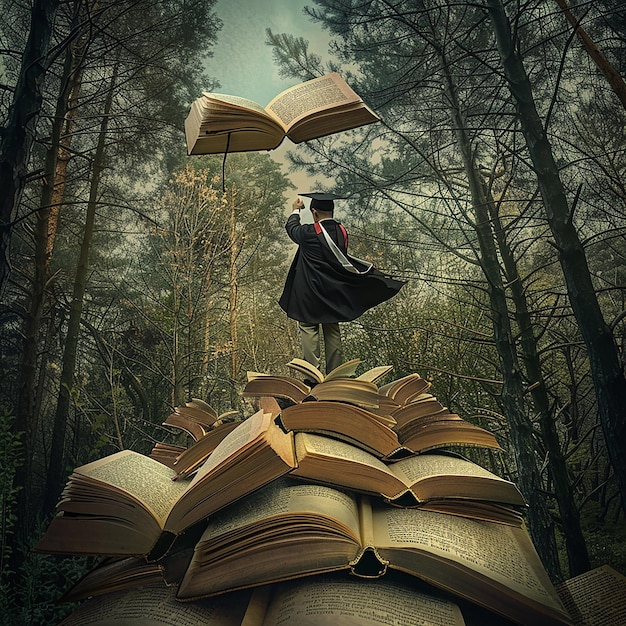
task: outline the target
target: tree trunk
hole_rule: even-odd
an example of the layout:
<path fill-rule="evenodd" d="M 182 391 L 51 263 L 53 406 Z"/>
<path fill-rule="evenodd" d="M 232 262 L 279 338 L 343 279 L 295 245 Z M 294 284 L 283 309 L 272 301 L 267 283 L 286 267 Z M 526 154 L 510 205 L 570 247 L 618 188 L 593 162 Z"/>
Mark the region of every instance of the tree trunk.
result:
<path fill-rule="evenodd" d="M 230 222 L 229 245 L 230 250 L 229 269 L 230 288 L 229 297 L 229 318 L 231 349 L 230 381 L 231 397 L 231 407 L 233 408 L 239 404 L 239 396 L 236 383 L 238 368 L 238 335 L 237 331 L 238 319 L 238 280 L 236 263 L 239 252 L 239 244 L 237 239 L 235 205 L 236 193 L 234 183 L 231 187 L 230 208 Z"/>
<path fill-rule="evenodd" d="M 58 218 L 52 218 L 53 214 L 59 212 L 59 204 L 54 204 L 53 195 L 59 182 L 57 164 L 65 130 L 69 133 L 68 118 L 69 102 L 80 86 L 80 75 L 75 64 L 77 56 L 73 47 L 67 49 L 52 128 L 50 145 L 47 151 L 44 173 L 44 183 L 40 200 L 40 208 L 36 216 L 34 266 L 34 272 L 28 310 L 23 323 L 23 347 L 20 371 L 20 386 L 17 405 L 16 427 L 24 431 L 24 468 L 19 477 L 20 491 L 18 497 L 18 506 L 20 521 L 19 533 L 25 538 L 30 533 L 37 507 L 33 507 L 31 493 L 33 489 L 32 466 L 35 453 L 35 437 L 40 410 L 37 400 L 41 396 L 36 392 L 38 372 L 39 339 L 41 323 L 46 301 L 46 291 L 49 279 L 54 240 Z M 44 369 L 39 366 L 39 377 L 45 377 Z M 67 133 L 65 141 L 69 141 L 71 136 Z"/>
<path fill-rule="evenodd" d="M 60 489 L 65 479 L 64 465 L 65 451 L 65 439 L 71 401 L 71 393 L 73 386 L 79 333 L 89 265 L 89 254 L 93 238 L 98 191 L 105 160 L 105 150 L 108 126 L 116 80 L 116 70 L 114 70 L 106 100 L 93 163 L 85 226 L 75 278 L 63 358 L 60 386 L 52 433 L 45 497 L 45 511 L 51 511 L 56 503 Z"/>
<path fill-rule="evenodd" d="M 31 12 L 30 30 L 24 53 L 20 72 L 6 126 L 2 130 L 0 150 L 0 300 L 3 296 L 10 272 L 10 243 L 15 215 L 20 203 L 24 187 L 28 162 L 35 135 L 35 129 L 40 114 L 42 101 L 42 86 L 48 66 L 46 58 L 49 48 L 53 27 L 54 18 L 59 4 L 58 0 L 34 0 Z"/>
<path fill-rule="evenodd" d="M 593 41 L 586 31 L 581 27 L 579 22 L 573 15 L 566 0 L 556 0 L 556 2 L 562 10 L 564 15 L 568 21 L 573 27 L 578 37 L 585 49 L 596 65 L 605 77 L 625 109 L 626 109 L 626 85 L 622 77 L 619 73 L 611 64 L 606 57 Z"/>
<path fill-rule="evenodd" d="M 487 210 L 488 203 L 480 175 L 475 166 L 475 159 L 458 100 L 456 86 L 442 57 L 453 125 L 457 143 L 469 184 L 475 219 L 474 228 L 478 239 L 480 265 L 486 279 L 490 305 L 490 312 L 503 380 L 501 399 L 507 421 L 516 459 L 519 486 L 528 503 L 528 517 L 529 529 L 535 545 L 548 572 L 553 579 L 560 579 L 560 569 L 553 522 L 546 503 L 541 477 L 537 464 L 537 454 L 532 423 L 526 411 L 522 379 L 514 342 L 500 266 Z"/>
<path fill-rule="evenodd" d="M 204 279 L 207 295 L 205 304 L 202 314 L 202 343 L 203 349 L 202 354 L 200 386 L 201 398 L 208 398 L 210 394 L 210 387 L 208 383 L 209 377 L 209 368 L 211 357 L 210 353 L 211 331 L 211 314 L 212 312 L 210 299 L 208 295 L 210 292 L 210 287 L 212 276 L 211 264 L 209 263 Z"/>
<path fill-rule="evenodd" d="M 501 0 L 487 0 L 488 9 L 494 28 L 506 79 L 516 105 L 518 116 L 537 178 L 547 218 L 559 255 L 559 259 L 567 287 L 569 299 L 588 352 L 592 377 L 596 393 L 600 419 L 610 460 L 616 476 L 621 496 L 622 508 L 626 508 L 626 457 L 623 453 L 623 443 L 626 439 L 626 381 L 613 334 L 604 319 L 591 278 L 584 250 L 573 222 L 573 218 L 548 139 L 535 106 L 531 85 L 512 37 L 511 28 Z"/>
<path fill-rule="evenodd" d="M 536 339 L 524 292 L 521 278 L 517 270 L 517 265 L 506 239 L 495 202 L 487 188 L 485 194 L 487 198 L 496 239 L 505 270 L 507 283 L 510 287 L 513 301 L 515 305 L 515 316 L 519 327 L 521 355 L 525 368 L 531 395 L 542 433 L 542 441 L 547 451 L 548 469 L 554 484 L 555 497 L 558 505 L 568 557 L 570 577 L 590 570 L 590 563 L 585 540 L 580 523 L 580 518 L 569 477 L 567 466 L 561 447 L 543 377 Z"/>

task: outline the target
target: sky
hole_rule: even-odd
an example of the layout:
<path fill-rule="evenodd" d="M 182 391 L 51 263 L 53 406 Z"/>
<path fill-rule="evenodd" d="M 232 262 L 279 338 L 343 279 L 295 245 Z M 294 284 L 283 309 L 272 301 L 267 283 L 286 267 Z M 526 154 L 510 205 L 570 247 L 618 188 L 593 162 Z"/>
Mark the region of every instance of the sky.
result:
<path fill-rule="evenodd" d="M 292 79 L 286 80 L 280 77 L 274 62 L 271 48 L 265 44 L 267 27 L 275 33 L 287 33 L 309 40 L 311 50 L 325 57 L 328 45 L 328 35 L 318 24 L 310 21 L 303 11 L 304 5 L 314 5 L 310 0 L 218 0 L 216 12 L 223 22 L 212 57 L 206 62 L 209 75 L 220 82 L 219 92 L 248 98 L 263 106 L 267 105 L 276 95 L 300 81 Z M 272 158 L 284 164 L 285 151 L 298 149 L 287 137 L 278 149 L 271 152 Z M 300 191 L 307 191 L 315 186 L 315 181 L 309 181 L 304 174 L 288 174 Z"/>
<path fill-rule="evenodd" d="M 265 29 L 269 28 L 275 33 L 287 33 L 309 40 L 312 49 L 322 53 L 326 52 L 328 37 L 319 24 L 312 22 L 303 13 L 303 6 L 313 3 L 305 0 L 218 0 L 215 11 L 223 21 L 223 28 L 219 33 L 213 56 L 207 63 L 209 73 L 221 82 L 220 92 L 248 98 L 263 106 L 267 105 L 274 96 L 299 81 L 281 79 L 274 64 L 271 48 L 265 44 Z"/>

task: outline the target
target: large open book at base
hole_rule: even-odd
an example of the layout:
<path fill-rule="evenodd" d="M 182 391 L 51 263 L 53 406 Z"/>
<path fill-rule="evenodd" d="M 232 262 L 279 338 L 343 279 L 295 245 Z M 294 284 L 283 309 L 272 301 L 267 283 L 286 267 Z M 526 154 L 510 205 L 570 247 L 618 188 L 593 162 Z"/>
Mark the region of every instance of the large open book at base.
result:
<path fill-rule="evenodd" d="M 294 86 L 280 93 L 265 108 L 249 99 L 224 94 L 206 93 L 192 103 L 189 114 L 185 121 L 185 127 L 188 155 L 275 149 L 286 136 L 296 143 L 347 130 L 375 122 L 380 119 L 347 84 L 338 73 L 330 73 Z"/>
<path fill-rule="evenodd" d="M 384 623 L 399 626 L 466 626 L 460 608 L 454 601 L 426 585 L 416 585 L 403 578 L 371 581 L 351 578 L 340 575 L 325 575 L 259 587 L 254 590 L 244 590 L 212 598 L 182 603 L 176 601 L 174 588 L 151 585 L 89 599 L 62 622 L 61 626 L 75 626 L 89 624 L 96 626 L 275 626 L 279 624 L 291 624 L 299 626 L 379 626 Z"/>
<path fill-rule="evenodd" d="M 263 615 L 262 622 L 252 620 L 252 608 L 257 600 L 257 591 L 252 597 L 249 607 L 249 626 L 288 624 L 300 626 L 379 626 L 384 623 L 399 626 L 464 626 L 465 622 L 458 605 L 425 585 L 421 587 L 402 579 L 372 581 L 328 574 L 259 588 L 258 605 L 265 604 L 257 613 Z"/>
<path fill-rule="evenodd" d="M 245 592 L 232 594 L 219 598 L 203 600 L 191 603 L 182 603 L 177 601 L 175 595 L 176 591 L 175 587 L 168 588 L 158 584 L 153 584 L 127 590 L 119 591 L 91 598 L 61 622 L 60 626 L 84 626 L 88 624 L 94 626 L 243 626 L 251 592 Z"/>
<path fill-rule="evenodd" d="M 43 552 L 76 554 L 129 555 L 145 555 L 170 544 L 175 537 L 217 510 L 292 469 L 296 464 L 292 439 L 275 426 L 271 414 L 266 414 L 261 410 L 230 432 L 221 442 L 191 480 L 173 480 L 177 473 L 156 460 L 129 450 L 122 451 L 78 468 L 71 474 L 57 507 L 57 513 L 36 548 Z"/>
<path fill-rule="evenodd" d="M 376 578 L 393 569 L 407 573 L 519 623 L 541 625 L 571 623 L 525 529 L 496 523 L 478 521 L 417 509 L 405 509 L 372 504 L 367 496 L 357 497 L 330 487 L 293 483 L 293 479 L 281 479 L 254 493 L 244 501 L 235 503 L 212 518 L 197 545 L 191 563 L 179 588 L 178 597 L 187 600 L 304 576 L 348 569 L 356 576 Z"/>

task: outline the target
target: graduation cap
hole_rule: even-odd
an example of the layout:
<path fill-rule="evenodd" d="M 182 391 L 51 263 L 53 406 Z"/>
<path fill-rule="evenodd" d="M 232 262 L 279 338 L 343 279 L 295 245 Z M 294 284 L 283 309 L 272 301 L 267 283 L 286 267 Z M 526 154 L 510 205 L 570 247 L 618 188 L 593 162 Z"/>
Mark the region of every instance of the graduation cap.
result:
<path fill-rule="evenodd" d="M 334 200 L 343 199 L 341 196 L 338 196 L 333 193 L 323 192 L 311 192 L 307 193 L 299 193 L 300 196 L 311 198 L 311 208 L 323 211 L 333 211 L 334 207 Z"/>

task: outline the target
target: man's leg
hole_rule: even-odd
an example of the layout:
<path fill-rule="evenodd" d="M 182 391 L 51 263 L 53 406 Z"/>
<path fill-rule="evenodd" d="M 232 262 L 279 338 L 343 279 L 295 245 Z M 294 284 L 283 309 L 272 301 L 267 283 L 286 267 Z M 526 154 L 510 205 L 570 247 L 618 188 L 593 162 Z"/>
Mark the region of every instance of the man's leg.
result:
<path fill-rule="evenodd" d="M 328 324 L 322 324 L 324 339 L 325 352 L 326 370 L 326 374 L 330 373 L 333 369 L 344 363 L 343 358 L 342 344 L 339 323 L 330 323 Z"/>
<path fill-rule="evenodd" d="M 303 355 L 304 359 L 319 369 L 320 361 L 320 347 L 319 324 L 310 324 L 302 322 L 299 322 L 300 336 Z"/>

